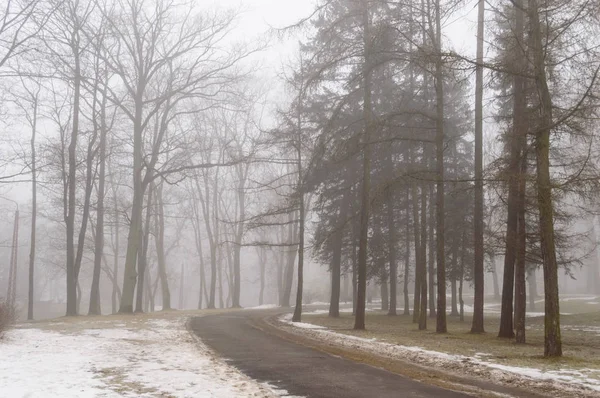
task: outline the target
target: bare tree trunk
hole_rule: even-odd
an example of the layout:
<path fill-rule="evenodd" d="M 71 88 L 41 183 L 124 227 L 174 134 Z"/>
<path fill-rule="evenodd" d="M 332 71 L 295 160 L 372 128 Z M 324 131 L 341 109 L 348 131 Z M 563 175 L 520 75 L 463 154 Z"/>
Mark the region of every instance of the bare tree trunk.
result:
<path fill-rule="evenodd" d="M 82 293 L 80 283 L 81 282 L 77 281 L 76 288 L 76 299 L 77 297 L 76 304 L 76 309 L 78 314 L 79 314 L 82 296 Z"/>
<path fill-rule="evenodd" d="M 28 311 L 27 320 L 33 320 L 34 316 L 34 292 L 35 280 L 34 276 L 35 268 L 36 240 L 37 206 L 37 180 L 36 157 L 36 140 L 37 122 L 38 100 L 37 93 L 33 99 L 32 133 L 30 142 L 31 148 L 31 161 L 32 183 L 32 211 L 31 228 L 30 243 L 29 266 L 28 307 Z"/>
<path fill-rule="evenodd" d="M 352 287 L 352 305 L 353 303 L 352 315 L 356 316 L 357 301 L 358 289 L 358 258 L 356 244 L 357 236 L 356 226 L 354 222 L 352 225 Z"/>
<path fill-rule="evenodd" d="M 143 110 L 143 99 L 138 96 L 135 100 L 135 110 L 133 132 L 133 198 L 126 256 L 123 286 L 123 292 L 119 312 L 122 313 L 133 313 L 133 305 L 134 293 L 137 281 L 136 266 L 139 248 L 139 236 L 141 228 L 142 218 L 143 196 L 144 195 L 142 183 L 142 138 L 143 128 L 142 124 Z"/>
<path fill-rule="evenodd" d="M 280 249 L 277 253 L 277 281 L 278 305 L 282 306 L 284 294 L 284 271 L 285 257 L 284 250 Z M 285 233 L 285 226 L 282 225 L 280 228 L 280 233 L 281 243 L 286 242 Z"/>
<path fill-rule="evenodd" d="M 100 278 L 105 241 L 104 232 L 104 218 L 105 212 L 104 203 L 106 191 L 105 190 L 106 168 L 106 145 L 107 139 L 106 110 L 107 100 L 106 85 L 102 91 L 102 97 L 100 113 L 100 131 L 99 154 L 98 194 L 97 205 L 97 214 L 95 240 L 94 265 L 89 307 L 88 315 L 101 315 Z"/>
<path fill-rule="evenodd" d="M 478 9 L 477 42 L 476 90 L 475 109 L 475 169 L 474 212 L 474 267 L 473 271 L 474 293 L 474 311 L 472 321 L 471 333 L 484 333 L 484 269 L 483 208 L 484 204 L 483 191 L 483 64 L 484 23 L 485 5 L 485 0 L 478 0 Z"/>
<path fill-rule="evenodd" d="M 259 302 L 259 306 L 262 306 L 264 303 L 265 280 L 266 272 L 266 266 L 267 258 L 266 251 L 264 247 L 260 247 L 258 251 L 259 259 L 260 275 L 260 279 Z"/>
<path fill-rule="evenodd" d="M 154 310 L 153 300 L 152 293 L 152 287 L 150 271 L 146 265 L 146 270 L 143 281 L 144 285 L 144 310 L 146 313 Z"/>
<path fill-rule="evenodd" d="M 164 245 L 164 231 L 165 233 L 164 214 L 163 187 L 162 183 L 155 189 L 157 207 L 157 211 L 155 215 L 156 224 L 155 225 L 155 241 L 157 253 L 158 273 L 161 284 L 162 302 L 162 311 L 171 310 L 170 290 L 169 290 L 167 273 L 166 268 L 166 261 Z"/>
<path fill-rule="evenodd" d="M 217 248 L 215 243 L 211 241 L 210 245 L 211 263 L 210 285 L 210 289 L 208 305 L 208 309 L 215 309 L 216 289 L 217 267 Z"/>
<path fill-rule="evenodd" d="M 219 308 L 225 308 L 225 304 L 223 294 L 223 279 L 222 275 L 223 265 L 223 256 L 222 247 L 220 244 L 217 248 L 218 257 L 217 258 L 217 278 L 219 298 Z"/>
<path fill-rule="evenodd" d="M 464 322 L 464 307 L 463 292 L 464 274 L 464 270 L 466 250 L 466 243 L 468 238 L 466 233 L 463 232 L 463 235 L 461 251 L 460 266 L 459 270 L 460 274 L 459 279 L 459 303 L 460 307 L 459 318 L 461 322 Z M 466 231 L 466 227 L 465 229 L 462 231 Z"/>
<path fill-rule="evenodd" d="M 185 285 L 184 281 L 185 281 L 184 275 L 185 269 L 184 265 L 182 262 L 181 269 L 180 277 L 179 296 L 179 309 L 183 310 L 184 308 L 185 310 L 185 296 L 184 291 Z"/>
<path fill-rule="evenodd" d="M 113 190 L 114 212 L 115 219 L 114 224 L 114 248 L 113 271 L 113 277 L 114 275 L 111 298 L 112 308 L 112 314 L 117 313 L 117 307 L 120 305 L 121 293 L 119 293 L 118 279 L 119 265 L 119 255 L 120 219 L 120 215 L 118 207 L 118 203 L 117 199 L 116 190 L 113 182 Z"/>
<path fill-rule="evenodd" d="M 86 175 L 84 197 L 83 210 L 81 224 L 78 236 L 77 249 L 75 257 L 74 272 L 74 276 L 77 287 L 77 307 L 76 312 L 78 315 L 80 311 L 81 291 L 79 284 L 79 274 L 81 267 L 86 240 L 87 226 L 90 218 L 91 198 L 93 187 L 94 172 L 93 168 L 93 164 L 95 153 L 94 145 L 97 137 L 97 131 L 95 128 L 94 133 L 88 144 L 86 159 Z"/>
<path fill-rule="evenodd" d="M 12 310 L 15 308 L 16 297 L 17 277 L 18 252 L 19 222 L 19 211 L 18 208 L 15 212 L 11 250 L 10 264 L 9 269 L 9 278 L 8 285 L 7 300 L 9 305 L 9 309 Z"/>
<path fill-rule="evenodd" d="M 208 292 L 207 307 L 209 309 L 214 309 L 215 307 L 216 284 L 217 268 L 217 262 L 218 228 L 218 221 L 214 226 L 214 231 L 212 224 L 219 219 L 211 215 L 210 206 L 211 201 L 210 188 L 210 181 L 209 176 L 205 173 L 203 176 L 204 188 L 207 195 L 203 195 L 198 176 L 195 179 L 195 186 L 202 209 L 204 221 L 209 243 L 210 259 L 210 283 Z M 213 186 L 214 191 L 212 196 L 215 203 L 218 203 L 217 198 L 218 200 L 217 186 Z"/>
<path fill-rule="evenodd" d="M 405 245 L 404 272 L 403 290 L 404 298 L 404 308 L 403 315 L 409 316 L 410 312 L 409 291 L 408 291 L 410 275 L 410 242 L 411 244 L 410 235 L 411 237 L 410 228 L 410 219 L 409 198 L 410 198 L 408 190 L 406 190 L 406 215 L 405 234 L 406 238 Z"/>
<path fill-rule="evenodd" d="M 287 262 L 284 273 L 283 289 L 283 299 L 280 305 L 283 307 L 290 307 L 290 302 L 294 273 L 294 267 L 297 253 L 297 249 L 294 248 L 294 242 L 296 242 L 298 238 L 298 223 L 292 222 L 296 214 L 291 212 L 288 217 L 289 226 L 288 227 L 288 241 L 292 246 L 288 246 L 287 258 Z"/>
<path fill-rule="evenodd" d="M 194 232 L 195 243 L 199 259 L 199 288 L 198 305 L 198 309 L 202 309 L 203 303 L 203 294 L 207 295 L 206 294 L 205 282 L 205 276 L 204 261 L 202 243 L 200 228 L 200 216 L 197 203 L 197 198 L 194 191 L 194 187 L 192 185 L 192 198 L 193 202 L 192 205 L 193 213 L 192 224 Z"/>
<path fill-rule="evenodd" d="M 73 100 L 72 131 L 68 151 L 68 188 L 67 197 L 64 198 L 67 203 L 67 211 L 65 219 L 66 227 L 66 239 L 67 247 L 66 252 L 67 256 L 66 261 L 66 275 L 67 301 L 66 316 L 77 316 L 77 294 L 76 289 L 77 281 L 77 277 L 75 257 L 75 240 L 74 236 L 75 232 L 76 188 L 76 174 L 77 162 L 76 153 L 79 130 L 80 97 L 81 83 L 81 69 L 80 64 L 78 35 L 74 32 L 71 45 L 74 58 L 74 66 L 73 85 L 74 89 Z"/>
<path fill-rule="evenodd" d="M 594 247 L 594 255 L 592 258 L 592 262 L 589 268 L 589 274 L 588 279 L 592 282 L 588 293 L 600 294 L 600 272 L 599 274 L 600 257 L 598 235 L 597 230 L 596 217 L 591 218 L 592 230 L 592 236 Z"/>
<path fill-rule="evenodd" d="M 141 242 L 140 245 L 141 249 L 138 253 L 138 270 L 140 283 L 138 285 L 136 295 L 136 303 L 135 312 L 143 312 L 143 296 L 145 288 L 145 276 L 148 262 L 147 259 L 150 237 L 150 231 L 152 212 L 152 198 L 155 192 L 155 187 L 152 182 L 148 191 L 146 208 L 145 223 L 143 231 L 140 235 Z"/>
<path fill-rule="evenodd" d="M 245 185 L 247 173 L 247 165 L 239 165 L 242 170 L 238 173 L 239 181 L 237 196 L 238 202 L 238 213 L 239 219 L 236 225 L 236 233 L 234 247 L 234 258 L 233 263 L 234 273 L 233 277 L 234 277 L 232 305 L 233 308 L 240 308 L 241 277 L 240 262 L 240 254 L 243 236 L 244 235 L 245 203 Z"/>

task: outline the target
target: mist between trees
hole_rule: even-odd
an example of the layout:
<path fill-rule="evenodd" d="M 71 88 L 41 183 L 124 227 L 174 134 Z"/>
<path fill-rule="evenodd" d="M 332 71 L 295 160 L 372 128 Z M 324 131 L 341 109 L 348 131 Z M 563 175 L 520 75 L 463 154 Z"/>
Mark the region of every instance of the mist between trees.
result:
<path fill-rule="evenodd" d="M 364 329 L 367 296 L 379 295 L 389 315 L 409 314 L 422 331 L 434 317 L 437 333 L 446 333 L 447 293 L 452 313 L 464 315 L 463 289 L 474 289 L 472 333 L 484 333 L 484 299 L 494 294 L 502 299 L 499 335 L 524 343 L 527 293 L 533 306 L 538 291 L 545 295 L 545 356 L 562 356 L 559 305 L 559 275 L 579 276 L 586 291 L 600 295 L 600 275 L 597 255 L 598 169 L 598 87 L 600 11 L 596 2 L 521 0 L 464 3 L 444 0 L 391 1 L 367 0 L 318 0 L 313 13 L 292 26 L 274 30 L 268 39 L 246 39 L 236 31 L 239 10 L 161 0 L 113 0 L 101 1 L 7 0 L 0 23 L 0 58 L 4 131 L 0 180 L 5 200 L 3 236 L 11 262 L 3 262 L 1 278 L 10 306 L 27 306 L 28 320 L 38 316 L 141 312 L 179 308 L 219 308 L 270 303 L 295 308 L 293 321 L 301 321 L 303 303 L 319 298 L 330 303 L 330 316 L 339 316 L 341 299 L 353 301 L 356 329 Z M 298 51 L 277 76 L 264 77 L 256 60 L 274 41 L 300 40 Z M 470 15 L 477 15 L 477 34 L 463 38 L 476 50 L 474 56 L 456 50 L 447 33 L 458 23 L 470 23 Z M 312 271 L 305 284 L 304 268 L 311 262 Z"/>

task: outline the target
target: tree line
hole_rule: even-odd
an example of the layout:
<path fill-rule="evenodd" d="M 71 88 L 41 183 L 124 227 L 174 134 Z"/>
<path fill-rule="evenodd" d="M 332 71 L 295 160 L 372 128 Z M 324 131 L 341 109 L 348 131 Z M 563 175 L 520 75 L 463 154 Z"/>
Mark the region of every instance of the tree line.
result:
<path fill-rule="evenodd" d="M 196 6 L 164 0 L 29 0 L 23 3 L 7 0 L 0 29 L 0 64 L 7 114 L 6 126 L 18 126 L 19 133 L 4 142 L 1 182 L 11 187 L 30 183 L 31 211 L 28 299 L 28 318 L 32 319 L 41 262 L 48 280 L 63 276 L 67 316 L 80 314 L 83 295 L 89 296 L 87 314 L 102 314 L 102 298 L 109 296 L 113 313 L 153 311 L 160 296 L 162 310 L 172 309 L 171 290 L 177 284 L 181 309 L 191 287 L 197 295 L 197 308 L 241 307 L 244 285 L 259 284 L 258 304 L 266 303 L 266 285 L 275 286 L 277 304 L 288 308 L 295 296 L 294 322 L 302 320 L 305 263 L 310 259 L 327 266 L 331 276 L 329 316 L 339 317 L 343 281 L 351 279 L 355 329 L 364 329 L 368 284 L 379 285 L 384 311 L 409 315 L 422 331 L 434 317 L 437 333 L 447 333 L 447 297 L 450 293 L 450 314 L 464 318 L 464 284 L 474 287 L 472 333 L 484 333 L 484 275 L 490 271 L 496 280 L 495 257 L 504 257 L 499 336 L 525 343 L 526 287 L 540 267 L 544 275 L 545 356 L 561 356 L 558 270 L 579 266 L 581 236 L 573 233 L 573 224 L 596 214 L 598 75 L 598 7 L 586 1 L 477 2 L 477 35 L 467 38 L 475 54 L 459 53 L 448 38 L 453 23 L 464 20 L 465 4 L 451 0 L 318 0 L 312 15 L 279 33 L 302 36 L 296 59 L 284 68 L 284 94 L 261 81 L 251 60 L 267 46 L 261 40 L 239 41 L 232 39 L 238 15 L 234 10 Z M 16 259 L 10 265 L 8 298 L 15 297 Z M 39 228 L 49 249 L 39 259 Z M 12 248 L 16 257 L 19 217 L 17 213 Z M 589 273 L 600 287 L 597 267 Z M 257 265 L 250 271 L 249 258 Z"/>

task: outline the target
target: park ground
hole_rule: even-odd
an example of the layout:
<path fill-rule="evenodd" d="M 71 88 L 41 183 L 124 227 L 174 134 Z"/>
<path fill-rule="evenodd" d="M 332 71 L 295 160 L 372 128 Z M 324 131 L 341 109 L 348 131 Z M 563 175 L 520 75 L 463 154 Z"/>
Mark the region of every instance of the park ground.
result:
<path fill-rule="evenodd" d="M 435 333 L 436 325 L 435 318 L 428 318 L 428 329 L 420 332 L 412 320 L 412 316 L 389 316 L 385 311 L 372 310 L 367 312 L 365 332 L 353 330 L 353 317 L 349 309 L 342 310 L 340 318 L 330 318 L 324 309 L 308 309 L 303 316 L 303 323 L 295 325 L 295 332 L 335 345 L 348 347 L 357 352 L 378 354 L 389 359 L 400 358 L 426 367 L 443 369 L 469 377 L 477 377 L 506 385 L 527 387 L 543 392 L 548 396 L 600 396 L 600 313 L 600 297 L 585 295 L 572 295 L 561 298 L 561 322 L 564 357 L 557 359 L 543 358 L 544 320 L 541 312 L 529 312 L 527 319 L 527 343 L 522 345 L 515 343 L 513 339 L 497 339 L 500 308 L 500 303 L 490 298 L 485 307 L 486 317 L 485 334 L 475 335 L 470 333 L 471 319 L 471 307 L 466 306 L 464 321 L 452 316 L 448 317 L 448 334 L 442 335 Z M 536 300 L 536 309 L 543 310 L 544 300 Z M 288 317 L 282 317 L 283 324 L 291 325 Z"/>
<path fill-rule="evenodd" d="M 0 397 L 78 397 L 204 397 L 221 398 L 244 397 L 273 397 L 286 396 L 285 392 L 254 381 L 227 364 L 186 329 L 188 318 L 207 315 L 209 311 L 179 311 L 154 313 L 149 315 L 60 318 L 55 320 L 19 324 L 4 334 L 0 343 Z"/>
<path fill-rule="evenodd" d="M 283 310 L 262 308 L 245 311 L 174 311 L 128 316 L 79 317 L 20 323 L 3 335 L 0 341 L 0 391 L 10 397 L 266 397 L 312 396 L 294 393 L 293 387 L 307 392 L 315 388 L 314 379 L 309 372 L 303 385 L 299 385 L 297 377 L 291 377 L 287 384 L 270 374 L 275 370 L 281 373 L 288 362 L 286 358 L 265 357 L 263 363 L 250 357 L 234 359 L 241 352 L 254 355 L 281 351 L 276 347 L 266 350 L 253 346 L 250 336 L 263 344 L 285 346 L 275 338 L 285 340 L 291 356 L 315 365 L 303 367 L 310 370 L 322 369 L 323 361 L 334 361 L 325 354 L 347 361 L 343 363 L 332 362 L 331 369 L 338 369 L 340 376 L 353 371 L 355 382 L 366 368 L 355 368 L 356 363 L 390 371 L 424 386 L 389 378 L 390 385 L 401 382 L 430 397 L 427 386 L 483 397 L 594 397 L 600 394 L 600 296 L 563 296 L 561 303 L 564 358 L 550 360 L 543 358 L 543 318 L 539 312 L 530 312 L 527 321 L 527 345 L 517 345 L 512 340 L 496 338 L 499 319 L 499 303 L 491 299 L 486 304 L 486 334 L 470 335 L 470 307 L 466 306 L 466 316 L 463 323 L 456 317 L 448 317 L 448 335 L 435 334 L 435 319 L 428 318 L 428 331 L 418 331 L 410 316 L 390 316 L 376 309 L 378 303 L 372 303 L 367 314 L 367 331 L 354 331 L 351 309 L 345 305 L 339 318 L 328 318 L 326 304 L 306 305 L 302 323 L 292 324 Z M 193 323 L 212 327 L 211 338 L 203 339 L 200 328 L 192 334 Z M 543 300 L 537 300 L 536 307 L 543 310 Z M 305 351 L 299 347 L 307 347 L 323 354 Z M 322 386 L 330 384 L 325 377 Z"/>

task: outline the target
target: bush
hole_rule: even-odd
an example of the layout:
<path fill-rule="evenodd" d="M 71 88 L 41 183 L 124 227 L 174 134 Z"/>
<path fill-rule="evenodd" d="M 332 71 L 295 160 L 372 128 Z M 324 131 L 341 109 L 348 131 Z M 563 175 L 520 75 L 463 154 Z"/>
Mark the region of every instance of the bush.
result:
<path fill-rule="evenodd" d="M 0 303 L 0 335 L 10 327 L 14 322 L 16 313 L 14 308 L 6 301 L 2 300 Z"/>

